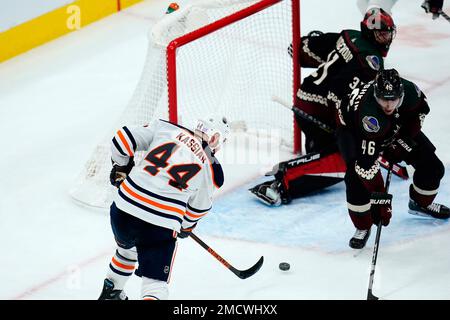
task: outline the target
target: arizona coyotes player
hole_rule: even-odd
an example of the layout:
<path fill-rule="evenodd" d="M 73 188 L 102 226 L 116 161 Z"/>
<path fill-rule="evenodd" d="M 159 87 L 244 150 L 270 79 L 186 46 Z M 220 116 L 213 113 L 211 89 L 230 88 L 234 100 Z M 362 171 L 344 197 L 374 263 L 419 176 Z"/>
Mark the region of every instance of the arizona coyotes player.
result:
<path fill-rule="evenodd" d="M 323 33 L 319 31 L 314 31 L 301 38 L 300 57 L 301 67 L 318 68 L 311 75 L 305 78 L 297 95 L 299 100 L 297 108 L 332 128 L 335 129 L 335 111 L 340 105 L 343 98 L 362 82 L 368 82 L 374 79 L 378 70 L 383 69 L 383 59 L 387 54 L 396 32 L 396 27 L 391 16 L 382 9 L 376 8 L 368 11 L 360 25 L 362 31 L 352 30 L 344 30 L 339 33 Z M 275 174 L 275 180 L 268 181 L 254 187 L 250 191 L 266 204 L 273 205 L 286 204 L 290 202 L 292 198 L 299 197 L 342 181 L 345 171 L 345 164 L 337 151 L 335 134 L 325 131 L 314 123 L 303 118 L 296 116 L 296 120 L 305 135 L 305 143 L 306 155 L 280 164 L 271 174 Z"/>
<path fill-rule="evenodd" d="M 139 266 L 135 273 L 142 278 L 142 299 L 168 299 L 168 285 L 175 253 L 177 238 L 187 238 L 200 219 L 206 215 L 211 208 L 213 194 L 224 182 L 222 167 L 214 155 L 226 140 L 230 130 L 227 121 L 224 117 L 211 117 L 199 121 L 194 131 L 163 120 L 154 121 L 151 125 L 142 127 L 124 127 L 119 130 L 112 140 L 111 146 L 113 166 L 110 177 L 111 183 L 119 189 L 110 210 L 111 226 L 118 246 L 110 265 L 99 300 L 116 300 L 127 299 L 123 289 L 126 282 L 134 271 L 136 262 Z M 135 165 L 134 156 L 137 151 L 145 151 L 146 155 L 142 162 Z"/>
<path fill-rule="evenodd" d="M 393 163 L 404 161 L 416 168 L 409 189 L 409 213 L 421 216 L 439 219 L 449 219 L 450 211 L 448 207 L 434 202 L 440 183 L 445 171 L 443 164 L 435 153 L 436 148 L 421 130 L 425 117 L 430 111 L 425 95 L 415 84 L 400 77 L 395 68 L 380 71 L 375 80 L 355 89 L 343 105 L 339 114 L 337 137 L 339 148 L 347 166 L 345 179 L 348 211 L 356 230 L 355 235 L 350 239 L 349 246 L 357 250 L 364 247 L 370 235 L 371 226 L 381 220 L 382 224 L 388 226 L 391 216 L 390 204 L 383 206 L 371 206 L 374 192 L 384 192 L 384 184 L 377 160 L 380 153 L 389 161 Z"/>

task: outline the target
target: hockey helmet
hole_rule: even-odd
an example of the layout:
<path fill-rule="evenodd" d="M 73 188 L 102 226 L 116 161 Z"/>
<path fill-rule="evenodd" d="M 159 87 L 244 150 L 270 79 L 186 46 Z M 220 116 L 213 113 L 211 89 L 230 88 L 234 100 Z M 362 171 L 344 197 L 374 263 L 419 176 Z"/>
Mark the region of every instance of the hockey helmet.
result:
<path fill-rule="evenodd" d="M 378 72 L 374 81 L 374 96 L 378 103 L 382 107 L 385 112 L 388 112 L 385 110 L 389 104 L 392 112 L 399 107 L 403 103 L 404 93 L 404 87 L 401 79 L 398 72 L 394 69 L 386 69 Z M 392 102 L 397 101 L 393 106 Z"/>
<path fill-rule="evenodd" d="M 215 151 L 224 143 L 225 143 L 230 132 L 230 127 L 227 118 L 223 116 L 213 115 L 206 118 L 198 120 L 195 130 L 201 132 L 202 134 L 207 136 L 208 141 L 207 141 L 212 150 Z"/>
<path fill-rule="evenodd" d="M 374 84 L 374 95 L 378 98 L 386 100 L 395 100 L 399 97 L 401 99 L 404 95 L 404 90 L 402 81 L 398 72 L 394 69 L 386 69 L 378 72 L 375 79 Z"/>
<path fill-rule="evenodd" d="M 368 10 L 365 15 L 363 20 L 360 25 L 363 37 L 364 37 L 376 45 L 380 50 L 384 58 L 386 56 L 389 50 L 391 44 L 396 34 L 396 26 L 394 22 L 392 17 L 384 10 L 381 8 L 375 7 Z"/>

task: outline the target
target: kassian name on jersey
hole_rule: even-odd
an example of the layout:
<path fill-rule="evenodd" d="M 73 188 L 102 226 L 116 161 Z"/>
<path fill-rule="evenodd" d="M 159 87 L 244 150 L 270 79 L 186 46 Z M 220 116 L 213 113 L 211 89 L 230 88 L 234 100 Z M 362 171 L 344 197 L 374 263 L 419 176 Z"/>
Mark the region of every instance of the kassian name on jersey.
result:
<path fill-rule="evenodd" d="M 201 162 L 204 163 L 207 159 L 205 154 L 201 145 L 196 139 L 191 136 L 184 133 L 179 133 L 176 137 L 176 139 L 188 147 Z"/>

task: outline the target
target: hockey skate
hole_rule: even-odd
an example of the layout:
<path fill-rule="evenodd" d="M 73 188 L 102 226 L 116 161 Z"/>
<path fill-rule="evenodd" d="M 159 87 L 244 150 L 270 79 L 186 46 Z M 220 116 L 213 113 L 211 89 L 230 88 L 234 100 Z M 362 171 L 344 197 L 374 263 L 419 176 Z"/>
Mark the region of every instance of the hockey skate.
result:
<path fill-rule="evenodd" d="M 450 216 L 450 209 L 444 205 L 436 203 L 431 204 L 425 208 L 424 207 L 420 207 L 414 200 L 410 199 L 409 202 L 408 206 L 409 208 L 408 212 L 413 215 L 416 215 L 426 217 L 430 217 L 438 219 L 448 219 Z"/>
<path fill-rule="evenodd" d="M 283 188 L 282 183 L 276 180 L 271 180 L 273 181 L 268 181 L 258 185 L 248 190 L 252 193 L 262 202 L 267 205 L 272 206 L 279 206 L 282 204 L 288 204 L 291 200 Z"/>
<path fill-rule="evenodd" d="M 105 279 L 103 289 L 100 296 L 97 300 L 128 300 L 128 298 L 123 290 L 114 290 L 114 284 L 111 280 L 107 279 Z"/>
<path fill-rule="evenodd" d="M 354 249 L 360 249 L 364 248 L 370 236 L 371 229 L 366 230 L 362 230 L 356 229 L 356 231 L 354 235 L 350 240 L 349 242 L 349 246 Z"/>

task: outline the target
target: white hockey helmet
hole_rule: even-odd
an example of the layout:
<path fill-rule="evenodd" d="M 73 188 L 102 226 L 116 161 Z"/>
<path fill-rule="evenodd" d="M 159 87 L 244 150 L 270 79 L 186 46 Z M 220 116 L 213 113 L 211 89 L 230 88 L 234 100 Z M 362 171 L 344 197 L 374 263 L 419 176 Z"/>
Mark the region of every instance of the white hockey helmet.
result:
<path fill-rule="evenodd" d="M 195 130 L 198 131 L 207 136 L 207 140 L 208 144 L 213 151 L 216 151 L 226 141 L 228 136 L 230 132 L 230 127 L 227 118 L 223 116 L 216 115 L 212 115 L 208 117 L 198 120 Z"/>

